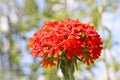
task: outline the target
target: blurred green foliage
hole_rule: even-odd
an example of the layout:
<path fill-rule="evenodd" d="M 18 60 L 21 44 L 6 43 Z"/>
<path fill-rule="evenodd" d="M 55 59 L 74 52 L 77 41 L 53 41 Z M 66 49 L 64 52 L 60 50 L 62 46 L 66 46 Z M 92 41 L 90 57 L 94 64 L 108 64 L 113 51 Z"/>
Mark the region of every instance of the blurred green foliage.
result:
<path fill-rule="evenodd" d="M 29 51 L 27 47 L 28 36 L 25 34 L 31 34 L 31 30 L 35 29 L 34 28 L 38 29 L 42 26 L 41 23 L 48 20 L 61 20 L 69 17 L 70 18 L 76 19 L 77 18 L 81 20 L 82 21 L 88 17 L 90 18 L 89 21 L 90 22 L 94 25 L 96 29 L 101 31 L 103 36 L 105 31 L 108 33 L 108 38 L 106 39 L 103 38 L 104 44 L 104 49 L 103 54 L 105 54 L 105 50 L 107 49 L 111 49 L 112 47 L 112 34 L 110 30 L 102 25 L 102 16 L 103 12 L 110 12 L 115 13 L 120 2 L 119 0 L 85 0 L 41 0 L 41 2 L 45 2 L 43 8 L 45 8 L 41 11 L 38 10 L 40 5 L 43 3 L 37 5 L 37 4 L 39 0 L 0 0 L 0 18 L 1 20 L 3 16 L 7 21 L 8 27 L 8 31 L 6 32 L 0 30 L 0 80 L 38 80 L 39 76 L 41 75 L 45 76 L 46 80 L 63 80 L 63 79 L 57 76 L 57 68 L 55 67 L 51 69 L 43 69 L 40 65 L 40 61 L 36 59 L 33 59 L 33 63 L 30 64 L 22 63 L 22 60 L 25 55 L 25 54 L 29 54 Z M 106 80 L 110 80 L 109 69 L 111 67 L 114 71 L 115 69 L 115 74 L 119 72 L 120 70 L 120 66 L 115 59 L 116 58 L 112 58 L 113 62 L 112 63 L 108 63 L 106 59 L 106 56 L 104 55 L 101 60 L 103 61 L 106 67 L 106 72 L 107 76 Z M 80 74 L 86 70 L 90 73 L 93 74 L 91 70 L 97 67 L 97 65 L 86 66 L 80 62 L 77 62 L 81 65 L 77 67 L 79 68 Z M 95 76 L 93 76 L 89 78 L 84 75 L 82 79 L 83 80 L 93 80 Z M 14 16 L 10 17 L 13 11 L 16 15 L 18 20 L 16 20 L 12 22 L 12 19 L 16 18 Z M 30 69 L 29 70 L 29 72 L 25 72 L 24 68 Z M 115 80 L 119 80 L 119 76 L 115 76 Z M 23 2 L 21 6 L 18 1 Z M 73 1 L 70 4 L 69 1 Z M 45 71 L 41 72 L 41 69 Z M 77 79 L 75 80 L 81 80 L 79 79 L 75 78 Z M 18 21 L 15 23 L 13 22 Z M 2 7 L 5 6 L 7 7 Z M 1 30 L 1 25 L 0 28 Z"/>

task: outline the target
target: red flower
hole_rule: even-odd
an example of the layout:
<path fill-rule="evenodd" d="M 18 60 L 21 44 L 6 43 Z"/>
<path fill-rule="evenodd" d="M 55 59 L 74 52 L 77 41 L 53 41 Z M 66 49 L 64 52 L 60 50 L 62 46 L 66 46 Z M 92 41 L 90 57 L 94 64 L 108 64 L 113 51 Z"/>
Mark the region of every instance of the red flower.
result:
<path fill-rule="evenodd" d="M 48 65 L 53 66 L 59 61 L 59 57 L 61 60 L 63 56 L 64 57 L 68 59 L 74 60 L 73 57 L 76 57 L 83 61 L 85 63 L 90 64 L 94 62 L 97 58 L 99 58 L 102 48 L 102 41 L 99 35 L 94 28 L 95 27 L 88 24 L 84 24 L 80 22 L 77 20 L 66 19 L 62 21 L 55 21 L 51 22 L 51 21 L 46 22 L 40 30 L 34 34 L 32 38 L 29 39 L 28 47 L 32 49 L 31 53 L 33 57 L 37 57 L 37 56 L 43 59 L 42 63 L 46 68 Z"/>

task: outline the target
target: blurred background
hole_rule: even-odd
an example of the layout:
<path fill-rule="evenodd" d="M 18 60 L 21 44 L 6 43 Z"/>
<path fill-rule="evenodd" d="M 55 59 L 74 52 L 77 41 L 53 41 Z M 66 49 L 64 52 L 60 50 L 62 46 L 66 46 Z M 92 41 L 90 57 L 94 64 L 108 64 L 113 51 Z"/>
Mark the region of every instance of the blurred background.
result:
<path fill-rule="evenodd" d="M 29 55 L 30 51 L 27 46 L 28 40 L 36 31 L 40 29 L 44 22 L 44 21 L 53 20 L 62 20 L 66 18 L 78 19 L 82 22 L 86 23 L 90 23 L 94 25 L 97 31 L 101 36 L 103 40 L 104 44 L 103 43 L 104 49 L 102 52 L 101 57 L 96 61 L 94 65 L 88 66 L 80 62 L 78 66 L 79 70 L 75 70 L 75 71 L 74 75 L 76 80 L 120 80 L 120 0 L 0 0 L 0 80 L 63 80 L 63 75 L 62 75 L 60 70 L 56 70 L 56 67 L 55 67 L 51 69 L 46 69 L 40 66 L 41 62 L 41 59 L 37 58 L 32 58 L 30 54 Z"/>

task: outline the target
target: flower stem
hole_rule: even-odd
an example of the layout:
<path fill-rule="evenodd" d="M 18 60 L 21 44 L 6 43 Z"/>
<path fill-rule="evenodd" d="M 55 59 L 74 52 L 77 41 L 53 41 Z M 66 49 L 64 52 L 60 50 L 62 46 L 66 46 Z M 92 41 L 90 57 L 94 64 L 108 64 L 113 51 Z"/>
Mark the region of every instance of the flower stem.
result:
<path fill-rule="evenodd" d="M 63 59 L 61 62 L 60 67 L 62 72 L 64 76 L 64 80 L 75 80 L 73 75 L 74 73 L 74 66 L 71 60 L 67 59 Z"/>

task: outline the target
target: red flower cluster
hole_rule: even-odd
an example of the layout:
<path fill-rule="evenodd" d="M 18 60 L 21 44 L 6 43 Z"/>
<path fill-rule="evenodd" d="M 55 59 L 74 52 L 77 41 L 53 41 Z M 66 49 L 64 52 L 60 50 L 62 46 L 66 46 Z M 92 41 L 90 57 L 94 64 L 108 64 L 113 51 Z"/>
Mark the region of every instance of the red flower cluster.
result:
<path fill-rule="evenodd" d="M 88 24 L 84 24 L 80 22 L 77 20 L 66 19 L 62 21 L 55 21 L 51 22 L 51 21 L 45 23 L 41 29 L 33 35 L 33 37 L 29 39 L 28 47 L 32 49 L 31 53 L 33 57 L 37 57 L 37 56 L 43 59 L 42 62 L 42 63 L 46 68 L 48 65 L 52 66 L 56 65 L 57 61 L 58 63 L 59 57 L 61 60 L 64 55 L 64 58 L 70 59 L 73 61 L 74 61 L 74 57 L 79 59 L 85 63 L 90 64 L 94 62 L 100 55 L 102 48 L 102 41 L 100 37 L 94 28 L 95 27 Z"/>

